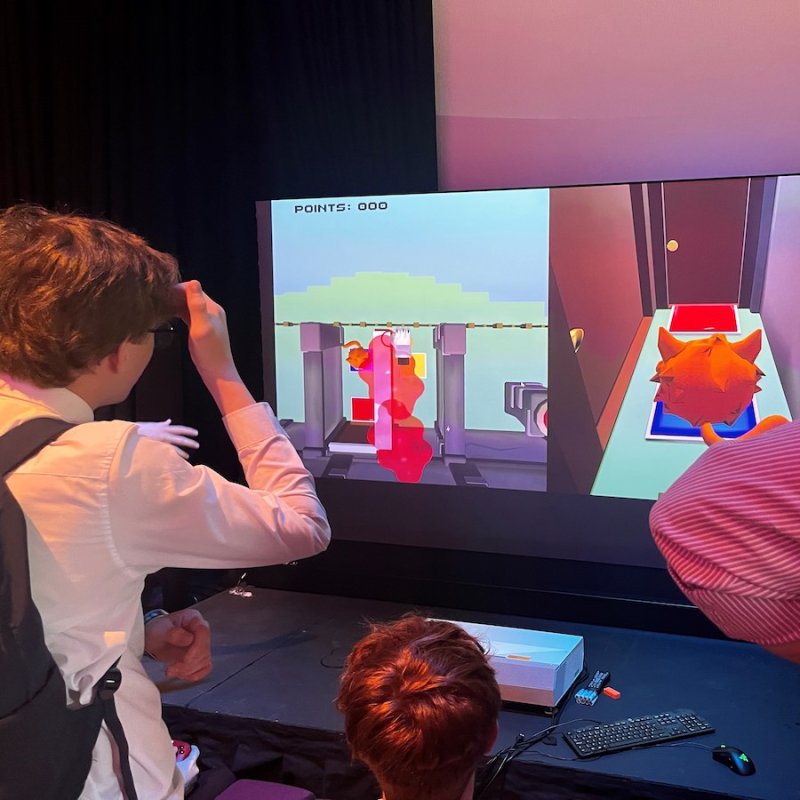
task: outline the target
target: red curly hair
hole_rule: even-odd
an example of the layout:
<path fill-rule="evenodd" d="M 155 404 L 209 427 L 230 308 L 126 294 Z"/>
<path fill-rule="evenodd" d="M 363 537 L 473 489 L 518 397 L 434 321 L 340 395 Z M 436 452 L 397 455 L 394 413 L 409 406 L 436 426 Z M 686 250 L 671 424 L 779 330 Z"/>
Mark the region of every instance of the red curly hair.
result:
<path fill-rule="evenodd" d="M 388 624 L 372 624 L 370 633 L 355 645 L 346 662 L 336 706 L 344 714 L 346 736 L 354 757 L 367 765 L 375 775 L 388 800 L 458 800 L 487 748 L 493 743 L 501 700 L 495 674 L 480 643 L 454 623 L 412 615 Z"/>

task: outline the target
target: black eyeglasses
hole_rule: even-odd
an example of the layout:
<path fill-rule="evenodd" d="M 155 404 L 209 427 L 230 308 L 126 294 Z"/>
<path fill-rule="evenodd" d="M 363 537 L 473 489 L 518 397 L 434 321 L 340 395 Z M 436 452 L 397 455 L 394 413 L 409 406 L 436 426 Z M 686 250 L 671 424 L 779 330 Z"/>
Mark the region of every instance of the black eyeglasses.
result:
<path fill-rule="evenodd" d="M 174 340 L 175 336 L 175 326 L 170 322 L 166 322 L 156 328 L 150 330 L 154 335 L 154 349 L 162 350 L 168 348 Z"/>

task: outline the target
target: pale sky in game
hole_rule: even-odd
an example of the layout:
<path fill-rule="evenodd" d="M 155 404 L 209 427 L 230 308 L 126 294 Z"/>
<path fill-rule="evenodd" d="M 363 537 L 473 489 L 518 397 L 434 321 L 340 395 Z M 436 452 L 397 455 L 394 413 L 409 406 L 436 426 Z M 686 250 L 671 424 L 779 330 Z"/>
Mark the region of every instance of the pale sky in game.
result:
<path fill-rule="evenodd" d="M 490 301 L 547 301 L 547 265 L 549 224 L 549 191 L 544 189 L 396 196 L 272 201 L 274 284 L 275 295 L 306 290 L 310 285 L 327 285 L 334 276 L 347 277 L 359 272 L 403 272 L 415 276 L 433 276 L 438 283 L 460 284 L 463 290 L 488 292 Z M 337 206 L 343 211 L 296 211 L 296 207 Z"/>

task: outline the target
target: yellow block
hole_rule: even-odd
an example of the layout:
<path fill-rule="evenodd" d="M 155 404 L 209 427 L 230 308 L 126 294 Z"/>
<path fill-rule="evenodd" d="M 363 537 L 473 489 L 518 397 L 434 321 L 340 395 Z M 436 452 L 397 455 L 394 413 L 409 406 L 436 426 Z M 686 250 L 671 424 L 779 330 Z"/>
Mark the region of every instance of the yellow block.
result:
<path fill-rule="evenodd" d="M 416 376 L 423 380 L 427 378 L 427 353 L 411 353 L 414 360 L 414 371 Z"/>

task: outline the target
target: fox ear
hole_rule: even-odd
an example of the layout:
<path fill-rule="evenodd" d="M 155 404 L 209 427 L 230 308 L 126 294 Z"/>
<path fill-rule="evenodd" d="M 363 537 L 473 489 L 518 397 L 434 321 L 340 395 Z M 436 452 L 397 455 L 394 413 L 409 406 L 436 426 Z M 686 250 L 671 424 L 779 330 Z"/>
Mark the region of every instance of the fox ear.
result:
<path fill-rule="evenodd" d="M 663 360 L 666 361 L 679 353 L 684 347 L 686 343 L 679 340 L 667 331 L 664 327 L 660 327 L 658 333 L 658 348 Z"/>
<path fill-rule="evenodd" d="M 735 343 L 731 343 L 731 347 L 737 354 L 751 363 L 754 363 L 755 359 L 761 350 L 762 340 L 762 333 L 761 329 L 757 329 L 740 341 Z"/>

